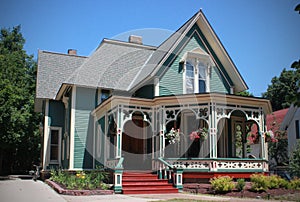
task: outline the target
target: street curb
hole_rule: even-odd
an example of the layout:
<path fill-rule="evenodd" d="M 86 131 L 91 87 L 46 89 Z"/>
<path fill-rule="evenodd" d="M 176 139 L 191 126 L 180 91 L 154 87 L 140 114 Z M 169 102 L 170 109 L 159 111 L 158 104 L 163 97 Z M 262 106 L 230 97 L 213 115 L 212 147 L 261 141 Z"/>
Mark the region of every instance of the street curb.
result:
<path fill-rule="evenodd" d="M 68 190 L 61 187 L 61 186 L 54 182 L 48 179 L 44 181 L 47 184 L 57 192 L 57 193 L 65 195 L 81 196 L 90 195 L 110 195 L 114 194 L 114 191 L 112 190 Z"/>

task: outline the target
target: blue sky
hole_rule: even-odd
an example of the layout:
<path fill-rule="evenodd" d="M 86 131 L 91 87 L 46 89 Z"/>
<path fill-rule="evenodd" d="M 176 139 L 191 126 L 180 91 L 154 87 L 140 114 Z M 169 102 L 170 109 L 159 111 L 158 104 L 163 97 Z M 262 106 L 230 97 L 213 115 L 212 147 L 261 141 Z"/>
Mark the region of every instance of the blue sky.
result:
<path fill-rule="evenodd" d="M 127 34 L 136 29 L 143 34 L 144 44 L 157 45 L 171 33 L 175 31 L 201 8 L 249 87 L 249 91 L 258 96 L 265 92 L 273 77 L 279 75 L 283 68 L 289 69 L 293 61 L 300 59 L 300 15 L 294 11 L 295 6 L 300 3 L 300 0 L 180 0 L 128 0 L 124 1 L 110 0 L 105 1 L 99 0 L 70 1 L 54 0 L 1 0 L 0 5 L 0 27 L 10 28 L 20 24 L 22 33 L 26 41 L 25 48 L 27 52 L 37 58 L 38 49 L 66 53 L 68 48 L 77 49 L 79 55 L 89 56 L 100 43 L 103 38 L 114 38 L 127 40 Z"/>

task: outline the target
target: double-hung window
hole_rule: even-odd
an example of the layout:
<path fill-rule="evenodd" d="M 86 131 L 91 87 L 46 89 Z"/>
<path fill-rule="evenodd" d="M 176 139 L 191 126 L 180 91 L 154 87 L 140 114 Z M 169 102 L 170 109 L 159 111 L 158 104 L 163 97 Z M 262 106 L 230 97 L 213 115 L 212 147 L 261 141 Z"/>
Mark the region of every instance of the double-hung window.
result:
<path fill-rule="evenodd" d="M 50 163 L 59 164 L 61 159 L 60 151 L 61 147 L 61 128 L 59 127 L 50 127 Z"/>
<path fill-rule="evenodd" d="M 202 62 L 198 62 L 198 92 L 201 93 L 205 93 L 206 91 L 206 83 L 207 73 L 206 69 L 207 71 L 207 66 Z"/>
<path fill-rule="evenodd" d="M 187 61 L 186 64 L 186 92 L 187 94 L 194 93 L 194 82 L 195 84 L 194 79 L 194 65 L 189 61 Z"/>
<path fill-rule="evenodd" d="M 208 54 L 199 49 L 195 49 L 195 50 L 186 53 L 181 60 L 180 64 L 179 65 L 180 69 L 184 69 L 183 78 L 183 93 L 185 94 L 200 93 L 205 93 L 210 91 L 209 83 L 209 79 L 210 69 L 213 65 L 213 62 Z"/>

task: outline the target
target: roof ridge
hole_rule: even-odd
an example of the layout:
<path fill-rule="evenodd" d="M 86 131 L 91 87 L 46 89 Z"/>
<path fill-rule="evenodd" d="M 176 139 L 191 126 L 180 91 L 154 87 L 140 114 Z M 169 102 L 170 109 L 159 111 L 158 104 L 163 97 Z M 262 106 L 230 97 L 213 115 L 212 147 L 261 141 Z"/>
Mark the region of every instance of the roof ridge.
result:
<path fill-rule="evenodd" d="M 125 41 L 124 41 L 113 39 L 104 38 L 101 43 L 100 45 L 104 42 L 114 44 L 129 46 L 132 46 L 138 48 L 142 48 L 146 49 L 155 50 L 157 49 L 157 46 L 148 45 L 144 44 L 138 44 Z"/>
<path fill-rule="evenodd" d="M 55 52 L 44 50 L 39 50 L 39 52 L 44 53 L 52 54 L 66 56 L 74 57 L 89 58 L 88 56 L 75 55 L 71 55 L 66 53 Z"/>

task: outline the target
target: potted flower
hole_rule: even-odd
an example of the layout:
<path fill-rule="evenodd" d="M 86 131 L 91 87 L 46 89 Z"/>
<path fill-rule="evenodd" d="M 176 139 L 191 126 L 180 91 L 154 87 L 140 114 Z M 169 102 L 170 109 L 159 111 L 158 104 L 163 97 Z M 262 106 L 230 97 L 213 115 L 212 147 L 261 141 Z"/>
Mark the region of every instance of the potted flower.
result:
<path fill-rule="evenodd" d="M 278 142 L 278 140 L 276 139 L 274 134 L 273 131 L 269 130 L 270 131 L 267 131 L 264 133 L 265 137 L 265 142 Z"/>
<path fill-rule="evenodd" d="M 208 129 L 206 128 L 200 128 L 195 131 L 191 132 L 192 133 L 188 136 L 190 136 L 190 140 L 194 141 L 194 140 L 198 141 L 199 140 L 203 140 L 207 139 L 208 133 Z"/>
<path fill-rule="evenodd" d="M 172 128 L 169 132 L 165 134 L 166 140 L 167 138 L 170 144 L 174 144 L 180 141 L 180 131 L 181 130 L 177 129 Z"/>

